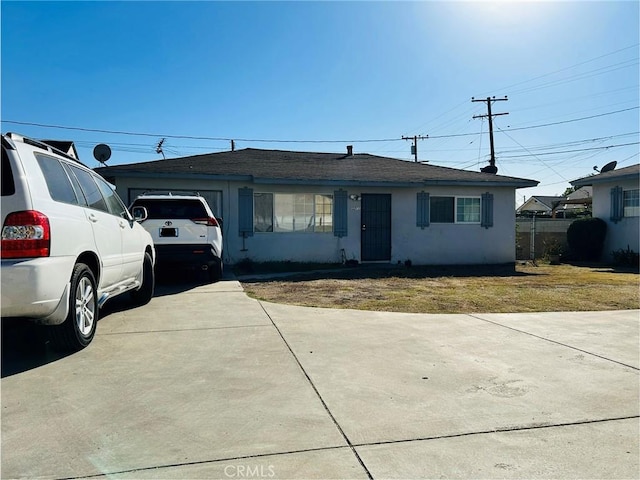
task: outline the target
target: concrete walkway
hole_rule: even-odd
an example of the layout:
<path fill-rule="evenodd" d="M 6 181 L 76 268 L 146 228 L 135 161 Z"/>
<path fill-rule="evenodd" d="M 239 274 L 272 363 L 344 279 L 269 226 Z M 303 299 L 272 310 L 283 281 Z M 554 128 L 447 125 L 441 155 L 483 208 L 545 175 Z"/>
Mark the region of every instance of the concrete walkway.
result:
<path fill-rule="evenodd" d="M 425 315 L 303 308 L 249 300 L 236 280 L 209 285 L 161 285 L 150 305 L 135 309 L 116 299 L 104 314 L 91 347 L 63 358 L 45 349 L 20 347 L 3 353 L 2 391 L 2 478 L 85 478 L 103 475 L 118 479 L 211 478 L 356 479 L 379 478 L 599 478 L 639 478 L 639 311 L 580 313 Z"/>

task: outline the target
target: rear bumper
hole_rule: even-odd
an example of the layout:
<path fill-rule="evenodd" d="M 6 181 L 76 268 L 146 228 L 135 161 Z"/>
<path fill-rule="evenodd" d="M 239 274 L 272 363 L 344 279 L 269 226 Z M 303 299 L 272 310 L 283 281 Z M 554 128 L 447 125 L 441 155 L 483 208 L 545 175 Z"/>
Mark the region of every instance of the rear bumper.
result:
<path fill-rule="evenodd" d="M 161 245 L 155 244 L 157 265 L 173 264 L 188 265 L 203 265 L 212 263 L 220 260 L 220 257 L 210 244 L 193 245 L 187 244 Z"/>
<path fill-rule="evenodd" d="M 18 260 L 2 260 L 1 275 L 1 316 L 27 318 L 35 320 L 39 323 L 56 324 L 65 320 L 68 310 L 68 286 L 75 261 L 74 257 L 47 257 L 45 258 Z"/>

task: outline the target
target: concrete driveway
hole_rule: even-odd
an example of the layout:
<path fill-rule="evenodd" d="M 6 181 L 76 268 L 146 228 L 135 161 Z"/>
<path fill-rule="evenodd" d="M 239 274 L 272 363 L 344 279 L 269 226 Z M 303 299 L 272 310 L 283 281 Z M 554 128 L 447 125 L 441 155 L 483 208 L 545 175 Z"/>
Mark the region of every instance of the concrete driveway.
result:
<path fill-rule="evenodd" d="M 236 280 L 209 285 L 163 285 L 149 305 L 135 309 L 116 299 L 99 322 L 97 335 L 90 347 L 70 356 L 57 356 L 46 348 L 29 345 L 29 336 L 17 328 L 3 331 L 2 428 L 2 478 L 85 478 L 103 476 L 119 479 L 208 478 L 358 479 L 377 478 L 639 478 L 639 311 L 584 313 L 427 315 L 302 308 L 249 300 Z"/>

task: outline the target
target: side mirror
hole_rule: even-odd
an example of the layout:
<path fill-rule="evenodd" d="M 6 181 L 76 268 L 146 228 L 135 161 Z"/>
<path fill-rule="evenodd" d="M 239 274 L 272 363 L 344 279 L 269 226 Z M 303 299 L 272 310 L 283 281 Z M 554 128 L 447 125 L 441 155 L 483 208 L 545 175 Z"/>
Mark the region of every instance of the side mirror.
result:
<path fill-rule="evenodd" d="M 148 217 L 148 212 L 146 208 L 147 207 L 136 206 L 132 208 L 132 214 L 135 221 L 140 222 L 145 221 Z"/>

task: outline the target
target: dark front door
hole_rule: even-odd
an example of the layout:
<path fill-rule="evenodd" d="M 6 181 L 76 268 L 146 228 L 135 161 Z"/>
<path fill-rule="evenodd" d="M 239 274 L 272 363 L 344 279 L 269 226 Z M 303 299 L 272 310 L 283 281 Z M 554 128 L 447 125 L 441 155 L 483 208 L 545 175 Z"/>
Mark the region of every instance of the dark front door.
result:
<path fill-rule="evenodd" d="M 362 261 L 389 261 L 391 258 L 391 194 L 362 194 L 361 199 L 361 257 Z"/>

